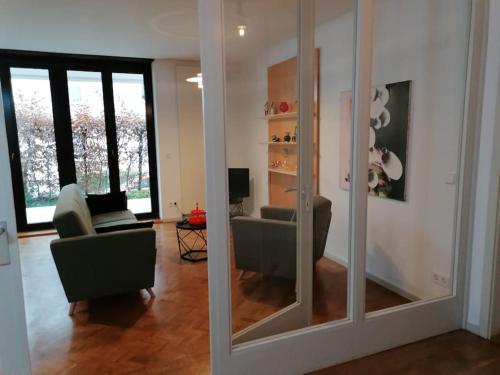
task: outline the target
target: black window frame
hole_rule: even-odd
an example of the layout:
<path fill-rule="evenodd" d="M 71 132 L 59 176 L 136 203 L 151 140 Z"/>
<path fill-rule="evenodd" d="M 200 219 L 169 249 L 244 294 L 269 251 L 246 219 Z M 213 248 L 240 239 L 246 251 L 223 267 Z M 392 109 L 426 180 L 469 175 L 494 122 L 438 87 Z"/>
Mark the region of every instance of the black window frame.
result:
<path fill-rule="evenodd" d="M 159 219 L 159 199 L 157 167 L 152 68 L 152 59 L 39 52 L 0 49 L 0 76 L 10 159 L 17 227 L 19 232 L 32 231 L 54 228 L 52 223 L 27 223 L 26 211 L 17 127 L 11 81 L 10 68 L 46 69 L 49 74 L 52 102 L 60 187 L 76 182 L 70 108 L 67 76 L 66 72 L 71 70 L 100 72 L 102 79 L 109 167 L 110 189 L 114 193 L 120 190 L 120 185 L 116 123 L 114 104 L 112 73 L 141 74 L 144 78 L 145 103 L 151 204 L 151 212 L 135 214 L 138 219 Z"/>

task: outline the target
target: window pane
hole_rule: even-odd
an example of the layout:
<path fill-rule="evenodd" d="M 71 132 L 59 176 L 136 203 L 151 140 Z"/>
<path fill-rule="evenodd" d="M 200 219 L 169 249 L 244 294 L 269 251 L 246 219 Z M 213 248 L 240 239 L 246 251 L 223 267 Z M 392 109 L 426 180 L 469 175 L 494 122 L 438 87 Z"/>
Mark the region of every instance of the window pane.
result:
<path fill-rule="evenodd" d="M 100 72 L 67 71 L 73 138 L 73 142 L 77 182 L 86 193 L 104 193 L 109 192 L 110 186 L 109 181 L 108 156 L 104 115 L 104 107 L 102 85 Z"/>
<path fill-rule="evenodd" d="M 118 154 L 120 177 L 120 189 L 127 192 L 129 209 L 136 213 L 142 213 L 151 212 L 150 184 L 146 119 L 146 110 L 144 90 L 144 80 L 142 74 L 125 74 L 113 73 L 113 88 L 118 148 Z"/>
<path fill-rule="evenodd" d="M 11 74 L 12 90 L 14 101 L 19 143 L 26 209 L 27 224 L 51 222 L 59 192 L 59 180 L 51 97 L 50 85 L 48 71 L 44 69 L 11 68 Z"/>

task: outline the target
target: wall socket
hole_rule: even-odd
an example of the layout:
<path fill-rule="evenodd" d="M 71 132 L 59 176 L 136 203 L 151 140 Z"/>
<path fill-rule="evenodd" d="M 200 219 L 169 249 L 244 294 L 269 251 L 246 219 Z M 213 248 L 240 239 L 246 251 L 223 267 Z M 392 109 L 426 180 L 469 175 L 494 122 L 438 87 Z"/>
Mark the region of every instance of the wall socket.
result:
<path fill-rule="evenodd" d="M 169 207 L 172 208 L 177 206 L 177 202 L 173 201 L 175 202 L 169 202 Z"/>
<path fill-rule="evenodd" d="M 438 272 L 432 272 L 432 281 L 436 284 L 441 286 L 445 288 L 449 288 L 450 280 L 448 276 Z"/>

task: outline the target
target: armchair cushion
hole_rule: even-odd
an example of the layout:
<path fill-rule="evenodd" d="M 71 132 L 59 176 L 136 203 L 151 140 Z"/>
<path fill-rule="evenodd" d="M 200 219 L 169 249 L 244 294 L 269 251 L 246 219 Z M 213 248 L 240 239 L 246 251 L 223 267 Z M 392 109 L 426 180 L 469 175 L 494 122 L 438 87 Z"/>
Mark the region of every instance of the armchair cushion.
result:
<path fill-rule="evenodd" d="M 137 221 L 129 223 L 120 223 L 122 222 L 101 225 L 93 227 L 97 233 L 107 233 L 117 231 L 134 229 L 147 228 L 153 228 L 154 223 L 151 219 L 146 221 Z"/>
<path fill-rule="evenodd" d="M 296 222 L 296 210 L 292 208 L 281 207 L 277 206 L 262 206 L 261 209 L 261 217 L 265 219 L 270 219 L 286 221 L 291 221 Z"/>
<path fill-rule="evenodd" d="M 233 237 L 235 252 L 235 262 L 237 268 L 261 273 L 278 277 L 289 278 L 294 278 L 296 271 L 296 222 L 267 219 L 260 219 L 248 217 L 235 217 L 232 222 Z"/>
<path fill-rule="evenodd" d="M 96 234 L 53 240 L 50 247 L 59 275 L 69 302 L 91 299 L 111 295 L 129 292 L 154 286 L 154 274 L 156 258 L 155 239 L 155 231 L 151 229 L 136 229 L 103 234 Z"/>
<path fill-rule="evenodd" d="M 265 206 L 261 208 L 262 218 L 240 217 L 233 218 L 232 225 L 233 240 L 236 268 L 261 273 L 266 275 L 292 279 L 296 278 L 297 249 L 296 240 L 296 209 L 271 206 Z M 313 249 L 303 249 L 312 252 L 313 262 L 317 262 L 322 257 L 324 253 L 332 215 L 331 210 L 332 202 L 321 196 L 315 196 L 313 200 Z"/>

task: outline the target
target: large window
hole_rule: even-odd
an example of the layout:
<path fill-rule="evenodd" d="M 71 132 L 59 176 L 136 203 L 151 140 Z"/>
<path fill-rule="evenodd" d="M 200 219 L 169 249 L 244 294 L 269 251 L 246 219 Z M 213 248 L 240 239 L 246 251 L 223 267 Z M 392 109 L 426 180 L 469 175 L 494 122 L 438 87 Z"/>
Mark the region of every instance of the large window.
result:
<path fill-rule="evenodd" d="M 100 72 L 67 71 L 69 98 L 73 139 L 74 156 L 77 182 L 86 193 L 98 194 L 109 192 L 110 187 L 109 180 L 108 155 L 104 111 L 103 90 Z"/>
<path fill-rule="evenodd" d="M 11 79 L 19 146 L 19 154 L 21 166 L 22 184 L 24 192 L 26 219 L 28 224 L 48 222 L 52 220 L 59 191 L 59 180 L 51 96 L 50 91 L 49 72 L 45 69 L 10 68 Z"/>
<path fill-rule="evenodd" d="M 46 228 L 50 227 L 60 189 L 70 183 L 78 183 L 84 192 L 91 194 L 123 191 L 127 192 L 129 208 L 140 218 L 158 217 L 158 201 L 152 94 L 151 60 L 138 59 L 104 58 L 89 56 L 69 56 L 57 54 L 12 52 L 0 50 L 0 69 L 15 198 L 18 229 L 22 231 Z"/>
<path fill-rule="evenodd" d="M 150 182 L 147 135 L 146 113 L 143 76 L 138 74 L 125 74 L 113 73 L 113 88 L 118 148 L 118 154 L 120 177 L 120 189 L 127 192 L 129 207 L 134 213 L 149 212 L 151 208 Z"/>

